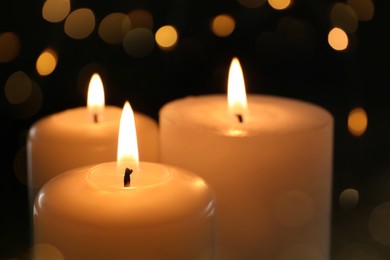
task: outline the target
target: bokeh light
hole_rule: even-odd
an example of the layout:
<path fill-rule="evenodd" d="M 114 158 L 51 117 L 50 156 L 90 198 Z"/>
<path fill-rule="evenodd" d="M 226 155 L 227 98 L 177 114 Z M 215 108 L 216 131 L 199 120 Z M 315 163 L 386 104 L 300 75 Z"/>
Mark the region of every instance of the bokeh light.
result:
<path fill-rule="evenodd" d="M 359 200 L 359 194 L 357 190 L 356 189 L 348 188 L 344 190 L 343 190 L 340 195 L 339 198 L 339 203 L 340 207 L 344 210 L 349 210 L 353 208 L 358 204 Z"/>
<path fill-rule="evenodd" d="M 337 3 L 333 5 L 331 10 L 330 17 L 333 27 L 337 27 L 348 33 L 352 33 L 357 31 L 358 25 L 358 19 L 357 15 L 353 9 L 348 5 L 343 3 Z"/>
<path fill-rule="evenodd" d="M 16 154 L 13 163 L 13 169 L 14 173 L 19 181 L 23 184 L 26 185 L 28 185 L 27 174 L 27 155 L 26 146 L 21 147 L 19 150 Z"/>
<path fill-rule="evenodd" d="M 311 198 L 305 193 L 301 191 L 290 191 L 286 192 L 280 196 L 275 204 L 274 213 L 276 217 L 280 224 L 289 227 L 296 227 L 300 226 L 304 224 L 312 217 L 313 211 L 313 203 Z"/>
<path fill-rule="evenodd" d="M 174 27 L 170 25 L 166 25 L 158 29 L 155 35 L 155 39 L 157 44 L 161 49 L 166 50 L 170 50 L 177 44 L 178 38 L 178 33 L 175 27 Z"/>
<path fill-rule="evenodd" d="M 3 63 L 9 62 L 14 60 L 18 55 L 20 51 L 20 42 L 19 38 L 17 34 L 13 32 L 2 32 L 4 33 L 0 33 L 0 62 Z"/>
<path fill-rule="evenodd" d="M 222 37 L 226 37 L 230 35 L 231 35 L 235 28 L 236 23 L 233 17 L 227 14 L 220 14 L 213 19 L 211 23 L 211 29 L 213 33 L 217 36 Z"/>
<path fill-rule="evenodd" d="M 292 5 L 292 0 L 268 0 L 269 5 L 276 10 L 282 10 L 286 9 Z"/>
<path fill-rule="evenodd" d="M 98 33 L 102 40 L 110 44 L 118 44 L 122 43 L 124 36 L 130 31 L 131 27 L 131 22 L 129 16 L 126 14 L 117 12 L 119 13 L 112 13 L 104 17 L 100 24 L 98 29 Z"/>
<path fill-rule="evenodd" d="M 328 42 L 329 44 L 334 50 L 341 51 L 345 50 L 348 46 L 349 41 L 348 36 L 342 29 L 336 27 L 332 29 L 331 29 L 328 35 Z"/>
<path fill-rule="evenodd" d="M 368 117 L 364 109 L 360 107 L 353 109 L 349 112 L 348 119 L 348 129 L 352 135 L 356 136 L 360 136 L 364 134 L 367 128 L 368 124 Z"/>
<path fill-rule="evenodd" d="M 265 4 L 267 0 L 237 0 L 239 3 L 245 7 L 250 8 L 256 8 L 260 7 L 264 4 Z"/>
<path fill-rule="evenodd" d="M 369 217 L 369 221 L 368 226 L 371 236 L 378 242 L 388 246 L 390 245 L 390 202 L 385 202 L 374 208 Z"/>
<path fill-rule="evenodd" d="M 335 255 L 334 260 L 385 260 L 385 258 L 381 256 L 382 255 L 378 252 L 377 252 L 375 248 L 371 246 L 367 243 L 363 244 L 364 243 L 350 243 L 345 245 L 336 251 Z"/>
<path fill-rule="evenodd" d="M 32 82 L 28 75 L 25 73 L 21 71 L 17 71 L 8 77 L 7 82 L 6 80 L 4 91 L 5 89 L 5 95 L 9 103 L 14 104 L 20 104 L 24 102 L 28 99 L 31 94 L 32 90 Z"/>
<path fill-rule="evenodd" d="M 95 16 L 91 9 L 85 8 L 80 8 L 70 13 L 68 17 L 66 18 L 64 26 L 64 30 L 67 35 L 72 38 L 77 39 L 83 39 L 87 37 L 91 34 L 95 27 Z"/>
<path fill-rule="evenodd" d="M 69 14 L 71 7 L 71 5 L 70 0 L 46 0 L 44 4 L 42 10 L 42 16 L 46 21 L 54 23 L 63 21 Z"/>
<path fill-rule="evenodd" d="M 123 42 L 123 46 L 125 50 L 130 56 L 138 58 L 144 57 L 151 53 L 154 47 L 154 37 L 153 33 L 149 29 L 143 28 L 135 28 L 126 34 L 126 35 Z"/>
<path fill-rule="evenodd" d="M 388 168 L 378 173 L 374 174 L 373 174 L 367 184 L 367 189 L 369 196 L 370 200 L 377 204 L 382 203 L 386 201 L 390 201 L 390 169 Z"/>
<path fill-rule="evenodd" d="M 153 25 L 154 23 L 152 14 L 149 11 L 141 9 L 137 9 L 130 12 L 128 15 L 130 19 L 132 26 L 132 28 L 145 28 L 150 30 L 151 32 L 153 29 Z"/>
<path fill-rule="evenodd" d="M 347 4 L 356 12 L 357 16 L 360 21 L 369 21 L 373 19 L 375 8 L 374 4 L 372 0 L 347 0 Z"/>
<path fill-rule="evenodd" d="M 27 74 L 21 71 L 17 71 L 8 77 L 4 87 L 5 95 L 9 103 L 9 104 L 6 108 L 8 115 L 15 118 L 22 119 L 28 118 L 32 116 L 38 112 L 41 107 L 43 98 L 42 92 L 39 86 L 33 81 L 30 78 Z"/>
<path fill-rule="evenodd" d="M 39 75 L 44 76 L 50 75 L 55 69 L 57 65 L 57 55 L 54 50 L 50 49 L 46 49 L 41 53 L 36 62 L 36 69 Z"/>
<path fill-rule="evenodd" d="M 35 244 L 31 249 L 31 253 L 32 259 L 37 260 L 48 260 L 46 259 L 55 260 L 63 260 L 65 259 L 63 255 L 59 249 L 54 246 L 47 244 Z"/>

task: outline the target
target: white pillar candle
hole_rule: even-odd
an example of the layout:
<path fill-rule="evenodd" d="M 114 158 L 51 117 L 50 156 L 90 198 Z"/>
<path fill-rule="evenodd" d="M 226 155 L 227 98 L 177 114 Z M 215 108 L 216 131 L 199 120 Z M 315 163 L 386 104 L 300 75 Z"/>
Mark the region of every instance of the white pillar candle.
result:
<path fill-rule="evenodd" d="M 121 133 L 118 141 L 125 149 L 118 148 L 118 161 L 89 166 L 71 170 L 56 177 L 45 184 L 39 192 L 34 207 L 34 231 L 36 244 L 48 244 L 57 248 L 64 258 L 74 260 L 83 259 L 141 259 L 170 259 L 214 259 L 214 194 L 204 180 L 190 171 L 171 166 L 148 162 L 138 162 L 134 150 L 134 139 L 122 137 L 126 135 L 126 128 L 122 128 L 123 124 L 128 124 L 131 120 L 121 120 Z M 124 178 L 125 168 L 133 170 L 128 179 Z M 126 104 L 123 111 L 123 118 L 128 110 Z M 133 148 L 126 149 L 129 142 Z"/>
<path fill-rule="evenodd" d="M 99 76 L 95 73 L 90 82 L 88 98 L 88 107 L 79 107 L 66 110 L 43 118 L 34 123 L 29 130 L 27 144 L 28 175 L 29 185 L 32 189 L 39 189 L 45 183 L 53 177 L 63 172 L 74 168 L 102 162 L 115 161 L 116 157 L 119 122 L 121 111 L 120 107 L 110 106 L 104 106 L 104 99 L 103 86 Z M 141 113 L 135 113 L 135 118 L 138 135 L 139 151 L 141 160 L 154 162 L 158 162 L 158 129 L 157 122 L 151 118 Z"/>
<path fill-rule="evenodd" d="M 332 169 L 333 128 L 333 118 L 329 112 L 319 106 L 299 100 L 265 95 L 248 95 L 247 105 L 235 105 L 229 110 L 226 95 L 207 95 L 184 98 L 170 102 L 162 107 L 159 113 L 161 158 L 162 162 L 191 170 L 205 179 L 216 192 L 217 226 L 217 249 L 220 259 L 328 259 L 329 255 Z"/>

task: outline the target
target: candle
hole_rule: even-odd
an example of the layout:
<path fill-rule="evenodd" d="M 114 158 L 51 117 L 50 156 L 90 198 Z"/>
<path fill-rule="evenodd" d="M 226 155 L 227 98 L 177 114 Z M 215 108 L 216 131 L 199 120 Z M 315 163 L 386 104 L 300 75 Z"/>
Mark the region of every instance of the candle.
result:
<path fill-rule="evenodd" d="M 48 244 L 58 249 L 65 259 L 118 259 L 214 259 L 214 194 L 205 181 L 190 171 L 171 166 L 150 162 L 138 162 L 137 147 L 131 108 L 127 101 L 123 109 L 118 142 L 118 162 L 110 162 L 74 169 L 59 175 L 46 183 L 38 193 L 34 206 L 34 224 L 35 244 Z"/>
<path fill-rule="evenodd" d="M 33 124 L 28 133 L 27 147 L 28 173 L 29 185 L 35 192 L 45 183 L 53 177 L 63 172 L 74 168 L 102 162 L 114 161 L 116 157 L 117 143 L 117 137 L 121 112 L 120 107 L 110 106 L 104 106 L 104 94 L 103 85 L 100 76 L 95 73 L 91 78 L 88 93 L 88 106 L 69 109 L 46 117 Z M 135 113 L 135 118 L 138 135 L 140 157 L 142 160 L 156 162 L 158 161 L 158 131 L 157 122 L 151 118 L 141 113 Z"/>
<path fill-rule="evenodd" d="M 333 137 L 333 118 L 329 112 L 317 105 L 295 99 L 266 95 L 241 95 L 246 90 L 239 59 L 233 58 L 229 73 L 228 92 L 234 87 L 238 87 L 228 99 L 222 95 L 207 95 L 182 98 L 168 103 L 162 107 L 159 114 L 160 128 L 160 153 L 162 162 L 191 170 L 205 179 L 216 192 L 217 230 L 217 253 L 221 259 L 328 259 L 329 255 Z M 236 99 L 241 96 L 242 102 Z"/>

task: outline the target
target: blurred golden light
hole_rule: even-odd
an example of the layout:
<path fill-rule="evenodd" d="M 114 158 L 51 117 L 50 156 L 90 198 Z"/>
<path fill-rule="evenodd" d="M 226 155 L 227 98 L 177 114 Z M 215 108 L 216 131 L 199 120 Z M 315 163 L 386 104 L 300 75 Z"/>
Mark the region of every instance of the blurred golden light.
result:
<path fill-rule="evenodd" d="M 49 259 L 54 260 L 63 260 L 65 259 L 63 255 L 59 249 L 49 244 L 36 244 L 31 248 L 32 254 L 32 259 L 39 260 Z"/>
<path fill-rule="evenodd" d="M 46 20 L 53 23 L 59 22 L 64 20 L 69 14 L 71 6 L 70 1 L 71 0 L 46 0 L 44 4 L 42 10 L 42 17 Z"/>
<path fill-rule="evenodd" d="M 131 56 L 139 58 L 147 56 L 153 50 L 154 46 L 154 36 L 152 32 L 148 29 L 144 28 L 135 28 L 127 33 L 123 41 L 123 46 L 125 51 Z"/>
<path fill-rule="evenodd" d="M 132 11 L 128 14 L 132 25 L 132 28 L 145 28 L 151 30 L 149 31 L 153 30 L 153 17 L 151 13 L 149 11 L 141 9 L 136 10 Z"/>
<path fill-rule="evenodd" d="M 328 42 L 331 47 L 335 50 L 340 51 L 345 50 L 348 46 L 349 40 L 347 34 L 341 29 L 336 27 L 331 30 L 330 31 L 328 35 Z"/>
<path fill-rule="evenodd" d="M 358 204 L 359 200 L 359 194 L 357 190 L 355 189 L 349 188 L 342 191 L 339 197 L 339 201 L 340 207 L 344 210 L 349 210 L 353 208 Z"/>
<path fill-rule="evenodd" d="M 367 243 L 348 243 L 350 244 L 345 244 L 344 246 L 337 250 L 335 250 L 336 252 L 334 257 L 333 260 L 384 260 L 386 259 L 382 257 L 380 252 L 376 251 L 376 249 Z"/>
<path fill-rule="evenodd" d="M 20 42 L 19 38 L 17 34 L 13 32 L 2 32 L 4 33 L 0 33 L 0 63 L 4 63 L 12 61 L 16 58 L 20 51 Z"/>
<path fill-rule="evenodd" d="M 211 28 L 214 34 L 220 37 L 226 37 L 228 36 L 234 31 L 235 27 L 235 21 L 233 17 L 229 15 L 226 14 L 222 14 L 217 16 L 213 19 L 211 24 Z"/>
<path fill-rule="evenodd" d="M 347 4 L 356 12 L 357 16 L 360 21 L 368 21 L 373 19 L 375 8 L 374 4 L 372 0 L 347 0 Z"/>
<path fill-rule="evenodd" d="M 18 72 L 13 73 L 7 80 L 5 84 L 5 95 L 10 104 L 18 104 L 22 103 L 28 99 L 31 94 L 32 88 L 32 84 L 31 80 L 27 74 L 21 71 L 16 71 Z"/>
<path fill-rule="evenodd" d="M 385 245 L 390 245 L 390 202 L 385 202 L 375 208 L 374 209 L 371 213 L 369 217 L 369 221 L 368 225 L 369 231 L 371 235 L 376 241 Z"/>
<path fill-rule="evenodd" d="M 47 49 L 42 52 L 38 58 L 36 62 L 36 69 L 39 75 L 43 76 L 47 76 L 53 72 L 57 65 L 57 56 L 53 49 Z"/>
<path fill-rule="evenodd" d="M 177 43 L 178 39 L 178 35 L 177 31 L 174 27 L 170 25 L 166 25 L 158 29 L 155 35 L 155 39 L 158 46 L 162 49 L 169 50 L 173 48 Z"/>
<path fill-rule="evenodd" d="M 23 184 L 26 185 L 28 185 L 27 174 L 27 163 L 26 146 L 23 146 L 16 154 L 13 163 L 13 169 L 14 173 L 19 181 Z"/>
<path fill-rule="evenodd" d="M 355 136 L 361 136 L 366 131 L 368 123 L 368 118 L 366 113 L 364 109 L 359 107 L 352 110 L 350 112 L 348 116 L 348 128 L 351 134 Z"/>
<path fill-rule="evenodd" d="M 130 31 L 131 27 L 131 23 L 130 19 L 127 14 L 121 13 L 111 13 L 103 18 L 99 25 L 98 32 L 99 36 L 106 42 L 110 44 L 117 44 L 122 42 L 124 37 L 126 33 Z"/>
<path fill-rule="evenodd" d="M 245 7 L 250 8 L 257 8 L 262 6 L 266 1 L 267 0 L 238 0 L 239 3 Z"/>
<path fill-rule="evenodd" d="M 357 15 L 353 9 L 348 5 L 343 3 L 337 3 L 332 6 L 330 14 L 330 19 L 334 27 L 337 27 L 342 29 L 346 32 L 351 33 L 356 32 L 356 31 L 358 27 L 358 19 Z"/>
<path fill-rule="evenodd" d="M 6 107 L 8 115 L 12 117 L 20 119 L 24 119 L 32 116 L 39 111 L 41 107 L 43 98 L 42 92 L 40 88 L 36 83 L 32 81 L 28 75 L 21 71 L 19 71 L 12 74 L 7 80 L 5 86 L 5 95 L 10 105 Z"/>
<path fill-rule="evenodd" d="M 81 8 L 76 10 L 69 14 L 69 15 L 65 21 L 64 30 L 67 35 L 72 38 L 77 39 L 83 39 L 87 37 L 91 34 L 95 27 L 95 18 L 94 13 L 89 9 L 85 8 Z"/>
<path fill-rule="evenodd" d="M 292 5 L 292 0 L 268 0 L 269 5 L 276 10 L 282 10 L 286 9 Z"/>

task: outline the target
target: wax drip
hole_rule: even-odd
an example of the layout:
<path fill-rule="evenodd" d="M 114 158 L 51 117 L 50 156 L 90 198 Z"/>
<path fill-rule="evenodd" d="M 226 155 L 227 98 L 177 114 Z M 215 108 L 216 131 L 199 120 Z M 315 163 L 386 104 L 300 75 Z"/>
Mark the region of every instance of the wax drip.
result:
<path fill-rule="evenodd" d="M 236 114 L 236 118 L 237 117 L 239 122 L 242 123 L 243 123 L 243 116 L 240 114 Z"/>
<path fill-rule="evenodd" d="M 128 187 L 130 186 L 130 182 L 131 182 L 130 176 L 133 171 L 132 169 L 127 168 L 125 169 L 124 182 L 124 187 Z"/>

